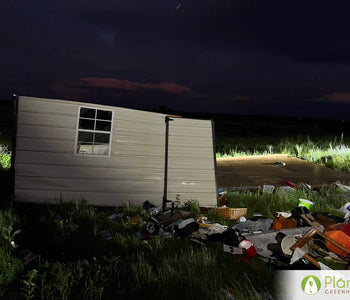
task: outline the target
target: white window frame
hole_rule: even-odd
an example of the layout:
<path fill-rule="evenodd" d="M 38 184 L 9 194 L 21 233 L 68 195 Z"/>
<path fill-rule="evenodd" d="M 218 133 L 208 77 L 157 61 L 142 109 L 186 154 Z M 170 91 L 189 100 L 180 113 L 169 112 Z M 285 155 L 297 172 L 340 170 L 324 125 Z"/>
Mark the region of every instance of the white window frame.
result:
<path fill-rule="evenodd" d="M 111 154 L 112 142 L 113 125 L 114 121 L 114 111 L 111 109 L 106 108 L 102 107 L 98 107 L 82 105 L 78 107 L 77 119 L 76 128 L 76 133 L 74 147 L 74 154 L 78 156 L 97 157 L 110 157 Z M 79 131 L 96 133 L 105 133 L 110 135 L 109 140 L 109 150 L 108 155 L 99 154 L 95 154 L 77 153 L 78 139 Z M 80 115 L 81 108 L 92 109 L 96 110 L 95 119 L 95 124 L 97 120 L 104 121 L 109 121 L 107 120 L 97 119 L 97 111 L 100 110 L 105 111 L 109 111 L 112 113 L 111 122 L 111 131 L 104 131 L 84 129 L 79 129 L 79 125 Z"/>

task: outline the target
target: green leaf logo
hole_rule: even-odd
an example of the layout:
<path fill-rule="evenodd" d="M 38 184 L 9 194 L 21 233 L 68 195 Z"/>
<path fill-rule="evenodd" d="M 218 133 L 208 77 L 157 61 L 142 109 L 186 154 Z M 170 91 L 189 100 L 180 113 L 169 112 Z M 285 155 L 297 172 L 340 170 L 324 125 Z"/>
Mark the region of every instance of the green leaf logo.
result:
<path fill-rule="evenodd" d="M 304 277 L 301 283 L 301 287 L 305 294 L 312 295 L 317 294 L 321 288 L 321 282 L 318 277 L 317 277 L 313 275 L 309 275 L 305 277 Z"/>

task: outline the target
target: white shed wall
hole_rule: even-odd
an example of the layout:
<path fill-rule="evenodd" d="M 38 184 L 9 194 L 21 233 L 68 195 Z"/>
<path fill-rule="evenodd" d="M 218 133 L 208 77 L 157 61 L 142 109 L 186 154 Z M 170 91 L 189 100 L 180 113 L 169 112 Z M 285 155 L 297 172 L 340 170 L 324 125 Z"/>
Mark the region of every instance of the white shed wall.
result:
<path fill-rule="evenodd" d="M 90 204 L 115 206 L 130 202 L 140 204 L 147 200 L 161 206 L 164 184 L 165 115 L 129 109 L 71 101 L 35 98 L 20 96 L 18 103 L 15 173 L 15 197 L 17 201 L 28 202 L 54 202 L 62 197 L 66 202 L 76 198 L 85 198 Z M 211 122 L 191 119 L 177 119 L 170 124 L 169 151 L 168 199 L 175 200 L 176 195 L 180 195 L 180 200 L 197 199 L 203 205 L 215 206 L 216 202 L 215 163 L 214 159 Z M 74 155 L 77 121 L 80 106 L 112 110 L 114 114 L 110 157 Z"/>
<path fill-rule="evenodd" d="M 181 201 L 192 199 L 199 201 L 202 206 L 212 206 L 216 205 L 217 197 L 215 161 L 213 142 L 212 122 L 207 120 L 186 119 L 180 118 L 175 118 L 170 122 L 169 129 L 169 147 L 168 200 L 175 200 L 178 195 Z"/>

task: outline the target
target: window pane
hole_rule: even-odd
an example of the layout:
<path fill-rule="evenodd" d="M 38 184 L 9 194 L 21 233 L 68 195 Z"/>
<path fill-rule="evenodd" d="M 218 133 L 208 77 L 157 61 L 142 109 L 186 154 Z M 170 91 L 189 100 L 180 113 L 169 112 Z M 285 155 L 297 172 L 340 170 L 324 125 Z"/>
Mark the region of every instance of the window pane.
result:
<path fill-rule="evenodd" d="M 96 121 L 96 130 L 105 131 L 111 131 L 111 122 L 105 121 Z"/>
<path fill-rule="evenodd" d="M 93 147 L 93 154 L 100 155 L 109 155 L 109 145 L 107 144 L 95 144 Z"/>
<path fill-rule="evenodd" d="M 79 143 L 78 141 L 77 149 L 77 153 L 82 154 L 92 154 L 93 152 L 93 145 L 88 143 L 83 143 L 85 142 Z"/>
<path fill-rule="evenodd" d="M 110 135 L 111 134 L 99 133 L 95 133 L 95 143 L 109 143 Z"/>
<path fill-rule="evenodd" d="M 83 119 L 79 119 L 79 129 L 87 129 L 94 130 L 94 125 L 95 121 L 93 120 Z"/>
<path fill-rule="evenodd" d="M 87 118 L 95 119 L 96 111 L 95 109 L 86 108 L 82 107 L 80 110 L 80 117 Z"/>
<path fill-rule="evenodd" d="M 79 131 L 78 138 L 78 142 L 84 142 L 93 143 L 93 132 L 87 132 Z"/>
<path fill-rule="evenodd" d="M 112 120 L 112 111 L 98 110 L 97 113 L 97 119 L 106 120 Z"/>

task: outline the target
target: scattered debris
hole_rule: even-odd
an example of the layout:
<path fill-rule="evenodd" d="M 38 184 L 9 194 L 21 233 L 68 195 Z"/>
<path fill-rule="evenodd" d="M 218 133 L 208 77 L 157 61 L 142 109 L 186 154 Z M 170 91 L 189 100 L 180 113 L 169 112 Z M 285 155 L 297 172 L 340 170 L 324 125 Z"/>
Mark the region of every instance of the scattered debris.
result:
<path fill-rule="evenodd" d="M 282 181 L 288 186 L 289 186 L 294 189 L 296 188 L 296 184 L 288 180 L 284 180 L 286 181 Z"/>
<path fill-rule="evenodd" d="M 254 217 L 247 220 L 247 208 L 232 208 L 224 206 L 213 209 L 227 220 L 236 220 L 236 225 L 232 222 L 230 226 L 210 222 L 206 216 L 200 215 L 195 219 L 190 217 L 189 212 L 174 209 L 162 211 L 156 211 L 154 206 L 148 204 L 148 212 L 154 209 L 144 228 L 137 233 L 139 239 L 148 239 L 149 235 L 159 235 L 163 239 L 169 239 L 177 236 L 190 241 L 204 247 L 213 242 L 222 243 L 224 252 L 239 256 L 250 257 L 258 256 L 267 262 L 280 262 L 291 268 L 306 267 L 322 269 L 330 268 L 319 261 L 319 258 L 338 263 L 350 264 L 350 224 L 344 223 L 344 219 L 327 213 L 309 213 L 313 206 L 313 202 L 307 199 L 300 198 L 297 206 L 290 212 L 275 212 L 273 219 L 264 217 L 261 212 L 254 212 Z M 350 201 L 339 209 L 349 218 L 350 212 Z M 274 192 L 276 187 L 265 185 L 265 191 Z M 226 200 L 226 192 L 222 191 L 218 194 Z M 285 182 L 289 184 L 288 188 L 293 189 L 293 183 Z M 131 220 L 137 223 L 139 220 L 134 216 Z"/>
<path fill-rule="evenodd" d="M 334 184 L 339 187 L 342 191 L 346 192 L 350 192 L 350 186 L 342 185 L 341 183 L 337 182 Z"/>
<path fill-rule="evenodd" d="M 262 192 L 271 193 L 273 193 L 275 189 L 275 186 L 273 185 L 263 185 L 262 188 Z"/>
<path fill-rule="evenodd" d="M 286 166 L 286 163 L 281 161 L 277 161 L 273 163 L 271 163 L 271 165 L 282 166 L 282 167 Z"/>
<path fill-rule="evenodd" d="M 250 240 L 244 240 L 239 243 L 238 247 L 241 248 L 245 249 L 245 252 L 246 256 L 251 257 L 255 257 L 257 255 L 257 251 L 254 246 L 253 242 Z"/>
<path fill-rule="evenodd" d="M 309 200 L 305 199 L 299 198 L 298 206 L 300 206 L 298 207 L 302 206 L 306 207 L 308 210 L 312 210 L 311 209 L 313 205 L 313 202 Z"/>
<path fill-rule="evenodd" d="M 113 238 L 109 230 L 107 229 L 105 230 L 103 230 L 99 232 L 99 234 L 103 240 L 112 240 Z"/>
<path fill-rule="evenodd" d="M 296 228 L 297 226 L 297 221 L 293 218 L 291 216 L 287 218 L 280 214 L 279 216 L 274 219 L 273 224 L 273 230 L 278 230 L 285 229 Z"/>
<path fill-rule="evenodd" d="M 347 221 L 349 221 L 350 217 L 350 202 L 347 203 L 340 208 L 339 211 L 344 213 L 345 214 L 344 219 Z"/>
<path fill-rule="evenodd" d="M 305 190 L 309 190 L 310 191 L 312 190 L 312 186 L 306 183 L 298 183 L 297 186 L 297 188 Z"/>
<path fill-rule="evenodd" d="M 243 233 L 250 233 L 255 234 L 265 232 L 271 229 L 271 225 L 274 223 L 273 219 L 259 219 L 255 221 L 249 220 L 246 221 L 233 226 L 234 229 L 238 230 Z"/>
<path fill-rule="evenodd" d="M 295 189 L 289 186 L 281 186 L 277 188 L 278 191 L 283 192 L 288 192 L 295 191 Z"/>
<path fill-rule="evenodd" d="M 186 237 L 193 233 L 193 232 L 198 231 L 199 227 L 199 223 L 195 222 L 193 218 L 189 218 L 180 222 L 179 224 L 175 226 L 175 231 L 178 235 L 182 237 Z"/>
<path fill-rule="evenodd" d="M 340 223 L 338 224 L 330 225 L 325 231 L 325 235 L 337 242 L 347 249 L 349 250 L 348 252 L 344 251 L 345 250 L 339 248 L 339 247 L 328 240 L 326 240 L 326 244 L 329 250 L 343 257 L 345 257 L 350 254 L 350 224 L 348 223 Z"/>

